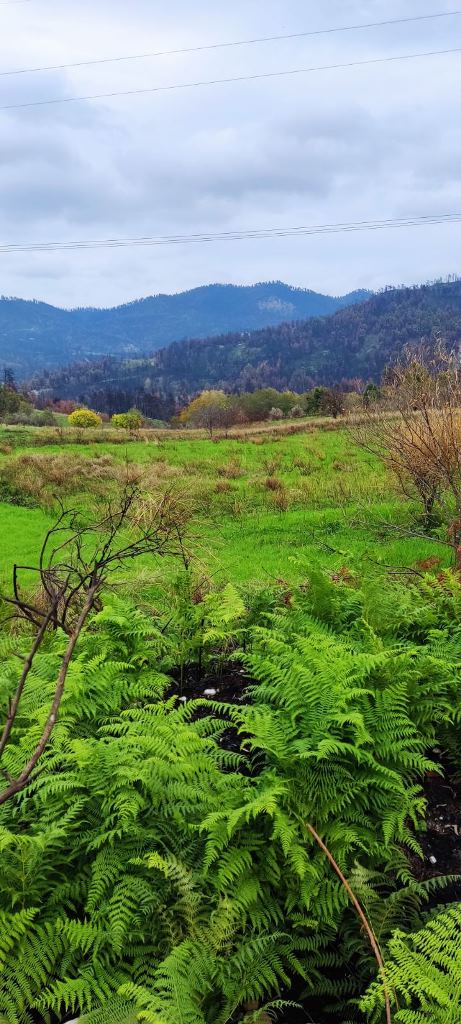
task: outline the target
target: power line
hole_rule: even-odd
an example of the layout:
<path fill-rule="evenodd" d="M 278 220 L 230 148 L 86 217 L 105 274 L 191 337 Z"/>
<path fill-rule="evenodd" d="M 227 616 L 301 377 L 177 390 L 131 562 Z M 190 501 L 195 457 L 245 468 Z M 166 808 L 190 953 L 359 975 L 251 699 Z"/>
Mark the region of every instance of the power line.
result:
<path fill-rule="evenodd" d="M 38 107 L 96 100 L 189 89 L 241 82 L 278 78 L 310 73 L 392 63 L 436 56 L 444 56 L 461 52 L 461 47 L 438 50 L 368 59 L 343 63 L 262 73 L 210 80 L 206 80 L 121 91 L 98 94 L 93 94 L 25 102 L 0 106 L 0 111 Z"/>
<path fill-rule="evenodd" d="M 84 60 L 76 62 L 3 71 L 0 72 L 0 77 L 13 76 L 42 72 L 75 69 L 84 67 L 168 56 L 179 55 L 281 41 L 291 40 L 389 26 L 460 16 L 461 10 L 442 12 L 371 22 L 284 34 L 215 43 L 175 49 Z M 29 0 L 13 0 L 13 2 L 29 2 Z"/>
<path fill-rule="evenodd" d="M 29 242 L 0 244 L 0 254 L 6 254 L 36 252 L 63 252 L 73 250 L 140 247 L 209 243 L 254 239 L 266 239 L 282 237 L 298 237 L 381 230 L 393 228 L 407 228 L 421 226 L 461 223 L 461 212 L 444 214 L 426 215 L 404 218 L 390 218 L 383 220 L 378 220 L 312 225 L 304 225 L 286 228 L 274 228 L 208 233 L 200 233 L 187 235 L 147 236 L 136 238 L 117 238 L 95 239 L 65 242 Z"/>

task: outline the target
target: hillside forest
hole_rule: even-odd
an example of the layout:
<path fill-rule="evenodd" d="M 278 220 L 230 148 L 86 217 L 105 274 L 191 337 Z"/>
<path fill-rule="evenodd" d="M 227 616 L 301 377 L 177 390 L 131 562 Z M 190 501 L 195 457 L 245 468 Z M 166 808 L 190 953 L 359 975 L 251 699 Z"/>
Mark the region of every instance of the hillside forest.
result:
<path fill-rule="evenodd" d="M 288 319 L 300 319 L 332 313 L 346 305 L 366 299 L 369 293 L 362 290 L 340 297 L 323 295 L 308 289 L 297 288 L 275 281 L 246 286 L 212 284 L 173 295 L 159 294 L 129 302 L 114 308 L 93 308 L 61 309 L 42 302 L 0 297 L 0 362 L 11 366 L 17 378 L 23 380 L 44 369 L 53 369 L 76 361 L 100 359 L 111 355 L 127 358 L 153 352 L 175 341 L 191 337 L 215 336 L 227 331 L 249 330 L 279 323 Z"/>
<path fill-rule="evenodd" d="M 406 346 L 433 342 L 441 336 L 449 348 L 461 342 L 461 281 L 453 280 L 411 288 L 390 289 L 337 311 L 332 315 L 285 323 L 248 332 L 241 330 L 219 336 L 179 341 L 144 359 L 105 358 L 35 375 L 30 384 L 45 399 L 71 399 L 111 414 L 135 406 L 152 418 L 167 419 L 197 393 L 210 388 L 238 393 L 269 387 L 301 393 L 317 385 L 338 386 L 351 391 L 351 380 L 379 383 L 385 368 L 399 357 Z"/>

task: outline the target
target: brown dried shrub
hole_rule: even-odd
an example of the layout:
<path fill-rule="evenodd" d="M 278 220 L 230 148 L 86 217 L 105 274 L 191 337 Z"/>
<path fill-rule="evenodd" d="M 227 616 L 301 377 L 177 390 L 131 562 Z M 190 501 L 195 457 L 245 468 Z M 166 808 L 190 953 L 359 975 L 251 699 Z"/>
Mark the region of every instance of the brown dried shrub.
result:
<path fill-rule="evenodd" d="M 283 487 L 279 490 L 278 490 L 271 495 L 271 505 L 281 512 L 286 512 L 290 508 L 291 502 L 291 498 L 290 491 Z"/>
<path fill-rule="evenodd" d="M 302 458 L 298 457 L 293 460 L 293 464 L 294 468 L 298 469 L 302 475 L 310 475 L 314 470 L 314 468 L 310 462 Z"/>
<path fill-rule="evenodd" d="M 282 480 L 278 477 L 274 476 L 268 476 L 264 482 L 264 486 L 267 490 L 272 491 L 277 491 L 283 489 L 284 485 Z"/>
<path fill-rule="evenodd" d="M 220 480 L 217 481 L 214 489 L 216 494 L 221 494 L 225 493 L 232 492 L 234 489 L 231 483 L 227 480 Z"/>

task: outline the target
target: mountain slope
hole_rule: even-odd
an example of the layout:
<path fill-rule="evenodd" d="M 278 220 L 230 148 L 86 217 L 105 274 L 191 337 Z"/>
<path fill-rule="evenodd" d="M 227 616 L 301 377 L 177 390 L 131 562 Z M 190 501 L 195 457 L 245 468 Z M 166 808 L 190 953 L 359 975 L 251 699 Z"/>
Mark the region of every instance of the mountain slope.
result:
<path fill-rule="evenodd" d="M 251 286 L 211 285 L 174 295 L 157 295 L 111 309 L 88 309 L 63 310 L 40 302 L 0 298 L 0 362 L 12 367 L 20 379 L 40 369 L 57 367 L 88 358 L 96 359 L 105 355 L 140 355 L 154 352 L 176 340 L 193 337 L 218 335 L 224 332 L 248 330 L 278 324 L 288 319 L 295 320 L 331 313 L 347 304 L 363 300 L 369 293 L 360 291 L 341 298 L 326 296 L 308 290 L 293 288 L 278 281 Z"/>
<path fill-rule="evenodd" d="M 53 397 L 72 397 L 109 412 L 136 404 L 152 416 L 161 403 L 155 404 L 154 396 L 180 396 L 181 400 L 205 388 L 215 387 L 238 391 L 267 386 L 303 391 L 316 383 L 333 384 L 356 377 L 379 380 L 384 368 L 400 354 L 405 345 L 441 335 L 449 345 L 461 345 L 461 280 L 412 288 L 389 289 L 360 304 L 345 308 L 332 315 L 299 322 L 292 322 L 251 332 L 229 333 L 218 337 L 177 342 L 156 353 L 149 359 L 122 361 L 114 359 L 72 367 L 54 374 L 42 374 L 36 383 L 41 387 L 49 387 Z"/>
<path fill-rule="evenodd" d="M 355 377 L 379 379 L 386 365 L 394 360 L 405 346 L 440 333 L 449 345 L 461 342 L 461 280 L 412 288 L 389 289 L 362 303 L 342 309 L 331 316 L 316 318 L 302 322 L 292 322 L 242 335 L 226 335 L 213 340 L 206 339 L 175 344 L 158 353 L 153 361 L 155 378 L 162 387 L 198 390 L 204 387 L 227 387 L 244 390 L 254 387 L 271 386 L 301 391 L 315 383 L 331 384 Z"/>

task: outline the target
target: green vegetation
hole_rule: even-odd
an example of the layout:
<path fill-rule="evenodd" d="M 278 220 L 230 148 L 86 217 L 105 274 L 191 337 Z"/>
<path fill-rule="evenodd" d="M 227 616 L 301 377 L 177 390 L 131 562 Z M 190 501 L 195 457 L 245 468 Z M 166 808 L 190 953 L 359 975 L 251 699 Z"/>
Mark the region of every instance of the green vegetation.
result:
<path fill-rule="evenodd" d="M 354 302 L 364 301 L 371 293 L 363 290 L 341 297 L 334 297 L 272 281 L 249 286 L 214 284 L 171 295 L 158 294 L 109 309 L 89 308 L 70 310 L 58 308 L 42 302 L 2 297 L 0 301 L 2 332 L 0 343 L 0 361 L 15 367 L 18 376 L 23 377 L 74 361 L 79 361 L 81 375 L 96 351 L 102 353 L 107 367 L 117 361 L 111 357 L 128 352 L 149 353 L 185 337 L 197 338 L 232 330 L 245 331 L 290 319 L 303 319 L 313 316 L 323 316 Z"/>
<path fill-rule="evenodd" d="M 204 429 L 182 431 L 5 427 L 0 438 L 0 514 L 3 528 L 2 585 L 6 593 L 13 563 L 21 565 L 13 600 L 4 607 L 0 681 L 0 1024 L 57 1024 L 79 1017 L 88 1024 L 461 1024 L 461 956 L 458 852 L 449 840 L 461 821 L 461 592 L 457 523 L 460 470 L 452 454 L 459 418 L 450 415 L 450 435 L 425 379 L 423 426 L 416 431 L 414 388 L 407 418 L 380 413 L 364 438 L 331 419 L 274 419 L 257 427 L 227 425 L 227 396 L 205 395 L 186 414 Z M 457 378 L 444 374 L 445 408 L 458 407 Z M 56 518 L 37 573 L 33 571 L 44 535 Z M 412 450 L 426 444 L 423 475 Z M 426 481 L 435 487 L 428 516 Z"/>
<path fill-rule="evenodd" d="M 456 909 L 430 917 L 438 880 L 415 881 L 407 854 L 419 860 L 424 824 L 423 779 L 438 769 L 429 752 L 441 744 L 459 765 L 460 584 L 447 573 L 441 584 L 371 586 L 331 581 L 321 573 L 309 573 L 287 602 L 273 588 L 244 603 L 235 589 L 198 597 L 189 572 L 183 569 L 175 584 L 176 608 L 166 616 L 144 612 L 112 595 L 82 636 L 70 672 L 58 722 L 26 799 L 9 800 L 0 810 L 2 851 L 0 1012 L 7 1024 L 83 1013 L 88 1024 L 147 1022 L 151 1024 L 222 1024 L 235 1021 L 262 1022 L 271 1011 L 288 1021 L 289 1001 L 302 1002 L 309 1019 L 333 1020 L 384 1022 L 383 997 L 374 962 L 345 890 L 308 829 L 315 827 L 361 900 L 387 962 L 395 1011 L 394 989 L 414 1016 L 396 1012 L 395 1021 L 459 1020 L 459 1015 L 439 1016 L 454 988 L 435 990 L 433 974 L 444 963 L 457 984 L 460 951 Z M 34 745 L 47 714 L 66 637 L 59 631 L 48 636 L 30 674 L 19 721 L 4 756 L 4 767 L 13 776 Z M 181 700 L 181 681 L 174 681 L 186 637 L 189 669 L 200 664 L 202 678 L 233 654 L 251 682 L 247 701 Z M 4 641 L 3 700 L 17 678 L 16 637 Z M 450 956 L 443 941 L 453 934 Z M 229 726 L 239 744 L 229 743 Z"/>
<path fill-rule="evenodd" d="M 143 416 L 137 409 L 132 409 L 127 412 L 115 414 L 111 417 L 111 423 L 115 428 L 129 430 L 139 430 L 143 425 Z"/>

